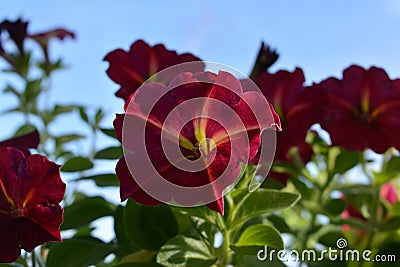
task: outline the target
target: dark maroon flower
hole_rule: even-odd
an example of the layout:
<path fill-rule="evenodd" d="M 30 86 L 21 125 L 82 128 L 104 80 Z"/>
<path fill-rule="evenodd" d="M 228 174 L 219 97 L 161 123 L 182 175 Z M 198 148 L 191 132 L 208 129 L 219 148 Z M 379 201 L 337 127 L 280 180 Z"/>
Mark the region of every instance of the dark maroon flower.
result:
<path fill-rule="evenodd" d="M 29 35 L 29 38 L 33 39 L 43 47 L 47 47 L 48 44 L 50 40 L 55 38 L 56 39 L 63 40 L 68 37 L 75 39 L 75 35 L 74 32 L 72 32 L 63 28 L 58 28 L 44 32 L 38 33 L 31 35 Z"/>
<path fill-rule="evenodd" d="M 216 75 L 212 73 L 183 73 L 176 76 L 168 86 L 158 83 L 149 83 L 142 86 L 132 97 L 125 114 L 117 115 L 113 124 L 118 138 L 127 150 L 127 154 L 119 160 L 116 169 L 121 188 L 121 199 L 125 200 L 129 197 L 145 205 L 158 205 L 164 202 L 173 202 L 184 205 L 195 205 L 199 203 L 206 203 L 208 207 L 223 214 L 223 190 L 236 181 L 240 172 L 242 162 L 247 163 L 254 157 L 260 145 L 260 133 L 263 129 L 280 127 L 279 119 L 263 96 L 256 92 L 243 92 L 240 82 L 231 74 L 221 71 Z M 157 191 L 157 198 L 149 192 L 149 187 Z M 154 102 L 154 107 L 148 109 L 147 105 Z M 184 193 L 182 187 L 191 191 Z M 169 183 L 176 186 L 166 187 Z M 158 185 L 164 182 L 163 186 Z"/>
<path fill-rule="evenodd" d="M 45 71 L 46 75 L 50 75 L 50 72 L 56 68 L 60 68 L 56 64 L 54 67 L 50 59 L 49 52 L 49 44 L 50 40 L 54 39 L 63 40 L 68 37 L 74 39 L 75 39 L 75 34 L 72 32 L 68 30 L 61 28 L 56 28 L 56 29 L 31 35 L 29 35 L 29 39 L 30 38 L 38 43 L 41 47 L 43 51 L 45 59 L 42 66 Z"/>
<path fill-rule="evenodd" d="M 114 94 L 127 102 L 132 93 L 136 91 L 146 80 L 158 72 L 169 67 L 182 63 L 200 61 L 200 59 L 189 53 L 179 54 L 172 50 L 167 50 L 165 46 L 161 44 L 151 46 L 142 40 L 138 40 L 132 44 L 129 51 L 125 51 L 121 49 L 114 50 L 106 55 L 104 60 L 109 62 L 109 67 L 107 71 L 108 76 L 115 82 L 122 87 Z M 198 64 L 192 64 L 183 71 L 194 72 L 192 73 L 199 72 L 204 70 L 204 64 L 199 62 Z M 170 77 L 163 77 L 162 81 L 159 79 L 153 80 L 168 84 L 173 77 L 179 73 L 175 73 Z"/>
<path fill-rule="evenodd" d="M 279 54 L 269 46 L 262 42 L 252 71 L 250 75 L 250 79 L 255 79 L 259 77 L 262 73 L 266 72 L 278 59 L 279 58 Z"/>
<path fill-rule="evenodd" d="M 272 74 L 265 72 L 254 81 L 265 96 L 272 104 L 279 115 L 282 125 L 282 131 L 277 133 L 277 144 L 275 156 L 275 162 L 292 162 L 293 160 L 289 153 L 290 149 L 295 147 L 300 157 L 304 163 L 308 162 L 311 158 L 312 152 L 310 145 L 305 142 L 306 135 L 312 125 L 319 122 L 323 117 L 326 100 L 324 92 L 313 86 L 307 88 L 303 85 L 305 80 L 303 72 L 300 68 L 296 68 L 294 72 L 282 71 Z M 289 176 L 281 173 L 271 172 L 269 176 L 285 184 Z"/>
<path fill-rule="evenodd" d="M 334 78 L 329 78 L 319 84 L 327 93 L 329 100 L 329 105 L 324 119 L 320 124 L 330 135 L 333 145 L 342 146 L 348 150 L 359 151 L 369 148 L 378 153 L 382 153 L 392 146 L 400 149 L 400 79 L 390 80 L 385 71 L 376 67 L 372 67 L 367 70 L 361 67 L 353 65 L 344 70 L 342 80 Z"/>
<path fill-rule="evenodd" d="M 63 210 L 59 204 L 63 198 L 65 190 L 65 186 L 60 177 L 60 166 L 48 160 L 44 156 L 38 155 L 32 155 L 25 157 L 23 153 L 16 148 L 0 148 L 0 234 L 1 238 L 0 243 L 0 262 L 10 262 L 14 261 L 19 257 L 21 248 L 27 251 L 31 251 L 37 246 L 50 241 L 61 241 L 61 239 L 59 227 L 63 220 Z"/>
<path fill-rule="evenodd" d="M 8 20 L 5 20 L 0 23 L 0 35 L 4 30 L 7 31 L 10 37 L 13 41 L 17 47 L 21 55 L 25 54 L 24 53 L 24 41 L 26 37 L 27 33 L 27 30 L 28 22 L 25 22 L 20 19 L 17 20 L 13 22 L 12 22 Z M 4 51 L 0 42 L 0 56 Z"/>
<path fill-rule="evenodd" d="M 37 148 L 40 142 L 40 139 L 38 131 L 33 131 L 33 132 L 23 135 L 11 138 L 0 142 L 0 148 L 9 147 L 13 147 L 18 149 L 22 152 L 23 152 L 25 156 L 29 156 L 30 154 L 29 149 L 32 148 Z"/>

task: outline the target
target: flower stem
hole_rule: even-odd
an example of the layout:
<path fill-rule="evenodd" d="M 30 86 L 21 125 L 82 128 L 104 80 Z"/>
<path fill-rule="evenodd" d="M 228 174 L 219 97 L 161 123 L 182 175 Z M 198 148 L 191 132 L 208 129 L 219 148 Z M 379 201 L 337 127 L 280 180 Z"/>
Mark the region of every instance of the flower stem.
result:
<path fill-rule="evenodd" d="M 34 249 L 31 253 L 31 267 L 36 267 L 36 254 Z"/>
<path fill-rule="evenodd" d="M 222 267 L 226 266 L 228 262 L 229 245 L 229 236 L 228 232 L 226 228 L 226 225 L 223 219 L 222 214 L 221 216 L 218 212 L 216 215 L 217 222 L 220 230 L 223 236 L 223 243 L 221 249 L 221 254 L 218 265 Z"/>

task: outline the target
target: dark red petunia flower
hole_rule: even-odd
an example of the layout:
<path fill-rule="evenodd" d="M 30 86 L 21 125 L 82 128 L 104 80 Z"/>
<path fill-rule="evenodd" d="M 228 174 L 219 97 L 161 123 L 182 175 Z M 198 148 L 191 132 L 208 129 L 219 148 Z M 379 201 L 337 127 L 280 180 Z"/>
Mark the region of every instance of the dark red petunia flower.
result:
<path fill-rule="evenodd" d="M 23 152 L 25 156 L 29 156 L 30 155 L 29 148 L 37 148 L 40 142 L 40 139 L 38 131 L 33 131 L 33 132 L 23 135 L 11 138 L 0 142 L 0 148 L 9 147 L 13 147 L 18 149 L 22 152 Z"/>
<path fill-rule="evenodd" d="M 342 80 L 334 78 L 329 78 L 323 81 L 319 85 L 327 93 L 329 100 L 329 105 L 324 119 L 320 124 L 330 135 L 333 145 L 341 146 L 349 150 L 360 151 L 369 148 L 378 153 L 382 153 L 392 146 L 400 149 L 400 79 L 390 80 L 385 71 L 376 67 L 372 67 L 367 70 L 361 67 L 353 65 L 344 70 Z"/>
<path fill-rule="evenodd" d="M 71 31 L 67 30 L 63 28 L 58 28 L 44 32 L 29 35 L 29 38 L 33 39 L 43 47 L 47 47 L 48 44 L 50 40 L 55 38 L 61 40 L 63 40 L 68 37 L 74 39 L 75 39 L 75 33 Z"/>
<path fill-rule="evenodd" d="M 120 183 L 121 200 L 125 200 L 130 197 L 145 205 L 158 205 L 164 202 L 173 202 L 187 206 L 205 203 L 210 208 L 223 214 L 223 190 L 237 180 L 241 167 L 240 162 L 247 163 L 254 157 L 261 143 L 260 133 L 263 129 L 280 127 L 279 118 L 261 94 L 256 92 L 243 92 L 240 81 L 229 73 L 220 71 L 218 75 L 211 73 L 182 73 L 175 77 L 168 86 L 160 83 L 149 83 L 142 86 L 133 96 L 125 114 L 118 114 L 113 124 L 118 138 L 127 150 L 125 156 L 119 160 L 116 170 Z"/>
<path fill-rule="evenodd" d="M 0 148 L 0 257 L 0 262 L 10 262 L 14 261 L 19 257 L 21 248 L 30 252 L 37 246 L 50 241 L 61 241 L 61 239 L 59 227 L 63 220 L 63 210 L 59 203 L 64 198 L 65 186 L 60 177 L 60 166 L 48 160 L 44 156 L 38 155 L 32 155 L 25 157 L 23 153 L 17 149 L 8 147 L 9 148 Z"/>
<path fill-rule="evenodd" d="M 0 23 L 0 35 L 3 30 L 7 31 L 10 37 L 13 41 L 22 55 L 24 54 L 24 41 L 27 35 L 27 30 L 28 22 L 23 21 L 19 19 L 13 22 L 12 22 L 8 20 L 5 20 Z M 0 44 L 0 55 L 4 52 L 3 48 L 1 46 L 1 42 Z"/>
<path fill-rule="evenodd" d="M 273 106 L 279 115 L 282 125 L 282 131 L 277 133 L 277 144 L 275 156 L 275 162 L 293 162 L 288 151 L 295 146 L 299 155 L 304 163 L 308 162 L 311 158 L 312 152 L 310 145 L 305 142 L 306 135 L 310 127 L 314 124 L 319 122 L 323 117 L 326 100 L 326 96 L 324 92 L 313 86 L 309 87 L 304 86 L 305 79 L 303 72 L 299 67 L 292 72 L 282 70 L 272 74 L 265 72 L 254 81 L 267 99 Z M 274 172 L 270 172 L 269 176 L 285 184 L 290 175 Z"/>
<path fill-rule="evenodd" d="M 104 60 L 109 62 L 109 67 L 107 71 L 108 76 L 116 83 L 122 87 L 114 94 L 118 97 L 122 98 L 127 102 L 132 93 L 136 91 L 146 80 L 158 72 L 172 66 L 183 63 L 200 61 L 200 59 L 189 53 L 179 54 L 172 50 L 167 50 L 165 46 L 161 44 L 158 44 L 151 46 L 142 40 L 138 40 L 132 44 L 129 51 L 125 51 L 121 49 L 114 50 L 106 55 Z M 197 64 L 193 64 L 183 71 L 192 72 L 200 72 L 204 70 L 204 64 L 200 62 Z M 173 77 L 179 73 L 175 73 L 174 75 L 165 80 L 155 80 L 168 84 Z"/>

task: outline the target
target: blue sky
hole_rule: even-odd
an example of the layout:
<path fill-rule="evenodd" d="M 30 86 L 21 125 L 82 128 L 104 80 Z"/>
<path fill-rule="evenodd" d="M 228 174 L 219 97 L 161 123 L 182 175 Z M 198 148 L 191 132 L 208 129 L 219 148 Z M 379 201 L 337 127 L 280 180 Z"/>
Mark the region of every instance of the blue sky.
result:
<path fill-rule="evenodd" d="M 229 65 L 245 73 L 249 73 L 261 40 L 268 42 L 280 52 L 281 56 L 274 69 L 292 69 L 296 66 L 302 67 L 306 75 L 307 82 L 318 81 L 332 75 L 339 76 L 342 70 L 353 62 L 365 67 L 376 65 L 384 67 L 392 77 L 400 76 L 399 52 L 400 42 L 400 4 L 397 0 L 365 1 L 313 1 L 309 0 L 297 1 L 203 1 L 131 1 L 127 0 L 111 1 L 39 1 L 20 0 L 18 1 L 3 1 L 0 13 L 0 18 L 16 19 L 19 15 L 30 21 L 30 31 L 45 30 L 53 27 L 62 26 L 75 31 L 77 35 L 77 41 L 53 42 L 52 47 L 54 54 L 62 55 L 71 68 L 55 75 L 52 100 L 58 102 L 79 102 L 95 106 L 101 106 L 111 114 L 122 110 L 122 102 L 112 96 L 118 87 L 104 74 L 108 64 L 101 60 L 110 51 L 119 47 L 127 49 L 133 41 L 142 38 L 151 44 L 162 42 L 169 48 L 180 52 L 189 51 L 207 61 L 214 61 Z"/>

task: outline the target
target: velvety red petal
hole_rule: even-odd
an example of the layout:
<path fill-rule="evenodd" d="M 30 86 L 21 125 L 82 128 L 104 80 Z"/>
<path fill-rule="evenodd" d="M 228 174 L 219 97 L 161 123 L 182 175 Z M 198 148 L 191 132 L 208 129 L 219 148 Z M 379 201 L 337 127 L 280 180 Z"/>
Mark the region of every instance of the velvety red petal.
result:
<path fill-rule="evenodd" d="M 13 220 L 13 224 L 12 229 L 15 234 L 17 240 L 20 247 L 25 250 L 30 252 L 36 247 L 45 243 L 55 241 L 61 241 L 61 238 L 59 234 L 59 229 L 57 230 L 58 234 L 55 236 L 46 229 L 44 229 L 40 226 L 26 218 L 20 217 Z"/>
<path fill-rule="evenodd" d="M 120 182 L 120 193 L 121 201 L 123 201 L 130 197 L 136 201 L 144 205 L 151 206 L 161 205 L 161 202 L 148 195 L 148 194 L 141 189 L 132 176 L 127 165 L 124 157 L 118 161 L 116 168 L 117 177 L 119 178 Z"/>
<path fill-rule="evenodd" d="M 33 131 L 33 132 L 23 135 L 5 140 L 5 141 L 0 142 L 0 148 L 5 147 L 13 147 L 18 149 L 22 151 L 26 157 L 27 156 L 30 155 L 29 148 L 37 148 L 40 142 L 40 139 L 38 131 Z"/>
<path fill-rule="evenodd" d="M 61 180 L 60 173 L 60 166 L 50 161 L 44 156 L 36 154 L 28 157 L 19 164 L 18 173 L 19 178 L 17 183 L 18 187 L 17 191 L 15 195 L 18 206 L 25 207 L 28 209 L 32 206 L 44 203 L 53 204 L 57 204 L 63 200 L 66 184 Z"/>
<path fill-rule="evenodd" d="M 116 166 L 116 173 L 118 178 L 120 182 L 120 195 L 121 201 L 123 201 L 127 199 L 133 194 L 140 189 L 130 173 L 128 168 L 124 157 L 123 157 L 121 158 L 120 158 Z"/>
<path fill-rule="evenodd" d="M 111 79 L 115 82 L 121 85 L 122 90 L 117 92 L 118 96 L 121 97 L 125 100 L 127 100 L 132 92 L 138 88 L 146 79 L 138 73 L 135 65 L 130 55 L 125 51 L 121 49 L 117 49 L 109 53 L 103 60 L 110 62 L 109 67 L 106 72 Z"/>
<path fill-rule="evenodd" d="M 0 213 L 0 235 L 1 239 L 0 244 L 0 262 L 3 263 L 10 263 L 16 260 L 20 256 L 21 250 L 17 241 L 17 239 L 15 235 L 15 231 L 12 228 L 12 224 L 8 221 L 4 221 L 8 219 L 2 219 L 2 215 Z"/>
<path fill-rule="evenodd" d="M 215 211 L 219 213 L 223 216 L 224 214 L 224 199 L 222 198 L 220 198 L 215 201 L 207 204 L 207 205 L 210 209 Z"/>
<path fill-rule="evenodd" d="M 4 212 L 8 212 L 17 205 L 16 198 L 16 193 L 18 189 L 18 168 L 21 161 L 25 158 L 22 152 L 14 148 L 6 147 L 8 148 L 0 148 L 0 210 Z"/>
<path fill-rule="evenodd" d="M 60 175 L 60 165 L 50 162 L 46 157 L 39 155 L 31 155 L 20 163 L 18 170 L 18 176 L 17 186 L 15 194 L 15 201 L 17 206 L 21 209 L 24 217 L 32 222 L 43 231 L 47 233 L 46 235 L 39 234 L 45 239 L 48 241 L 61 240 L 59 227 L 63 220 L 63 210 L 59 205 L 64 196 L 65 189 L 65 185 L 62 181 Z M 50 235 L 52 239 L 49 238 Z"/>
<path fill-rule="evenodd" d="M 0 148 L 0 211 L 1 215 L 0 220 L 0 224 L 5 224 L 9 226 L 8 245 L 18 247 L 18 256 L 20 247 L 30 251 L 35 247 L 49 241 L 61 241 L 59 226 L 63 220 L 62 215 L 63 210 L 58 203 L 63 199 L 65 188 L 65 184 L 61 181 L 60 174 L 60 166 L 47 160 L 44 156 L 38 155 L 32 155 L 26 158 L 18 149 L 7 147 L 9 148 Z M 13 252 L 10 257 L 15 257 L 16 250 L 14 248 Z M 3 238 L 0 244 L 3 247 Z"/>
<path fill-rule="evenodd" d="M 116 134 L 116 137 L 120 143 L 122 143 L 122 139 L 123 125 L 125 115 L 123 114 L 116 114 L 116 117 L 113 122 L 114 130 Z"/>
<path fill-rule="evenodd" d="M 129 51 L 127 52 L 120 49 L 115 50 L 106 55 L 105 60 L 110 63 L 107 73 L 113 81 L 121 85 L 121 89 L 117 91 L 116 96 L 128 101 L 131 94 L 140 87 L 140 85 L 152 76 L 162 70 L 177 64 L 195 61 L 197 63 L 175 68 L 169 71 L 163 72 L 155 78 L 156 80 L 163 83 L 168 84 L 173 77 L 182 72 L 196 72 L 204 70 L 204 63 L 200 62 L 200 59 L 188 53 L 179 55 L 174 51 L 166 49 L 164 45 L 158 44 L 152 47 L 141 39 L 132 44 Z"/>

